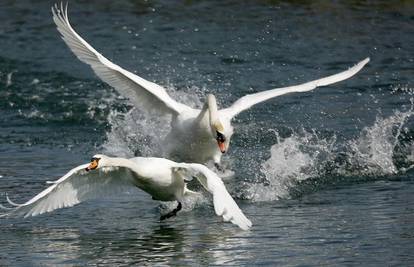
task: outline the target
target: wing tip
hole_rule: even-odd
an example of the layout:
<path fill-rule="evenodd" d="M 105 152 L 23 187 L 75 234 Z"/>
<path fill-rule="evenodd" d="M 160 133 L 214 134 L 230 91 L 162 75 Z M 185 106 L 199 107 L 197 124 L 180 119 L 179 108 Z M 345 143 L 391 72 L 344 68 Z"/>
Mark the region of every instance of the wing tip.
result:
<path fill-rule="evenodd" d="M 241 213 L 242 218 L 240 218 L 244 221 L 242 223 L 243 225 L 241 226 L 239 225 L 240 228 L 244 230 L 249 230 L 253 225 L 251 221 L 252 220 L 250 220 L 246 217 L 242 211 L 240 211 Z"/>
<path fill-rule="evenodd" d="M 1 204 L 0 205 L 0 209 L 5 211 L 5 213 L 0 214 L 0 218 L 10 217 L 12 215 L 16 215 L 16 211 L 18 211 L 21 206 L 22 208 L 23 204 L 18 204 L 14 202 L 9 198 L 8 193 L 5 193 L 6 199 L 6 200 L 10 206 L 11 205 L 13 207 L 7 207 Z"/>
<path fill-rule="evenodd" d="M 24 204 L 19 204 L 12 201 L 9 197 L 8 193 L 6 193 L 6 199 L 9 204 L 15 207 L 19 207 L 23 205 Z"/>
<path fill-rule="evenodd" d="M 56 20 L 57 20 L 64 24 L 69 24 L 68 17 L 68 2 L 65 2 L 65 6 L 63 1 L 59 3 L 61 4 L 56 3 L 53 5 L 52 5 L 51 9 L 54 21 L 57 23 Z"/>
<path fill-rule="evenodd" d="M 366 65 L 369 61 L 370 63 L 370 57 L 367 57 L 361 61 L 356 65 L 360 65 L 363 66 Z"/>
<path fill-rule="evenodd" d="M 237 225 L 238 226 L 243 230 L 247 231 L 248 229 L 249 231 L 252 226 L 253 225 L 251 221 L 242 213 L 242 218 L 241 216 L 240 221 L 232 221 L 232 223 Z"/>

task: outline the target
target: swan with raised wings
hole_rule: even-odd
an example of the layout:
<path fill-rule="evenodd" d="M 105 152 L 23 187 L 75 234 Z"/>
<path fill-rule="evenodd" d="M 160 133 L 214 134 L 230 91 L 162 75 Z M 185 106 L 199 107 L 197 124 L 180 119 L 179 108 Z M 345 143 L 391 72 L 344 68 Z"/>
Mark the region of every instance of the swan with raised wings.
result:
<path fill-rule="evenodd" d="M 224 221 L 229 221 L 245 230 L 249 229 L 252 225 L 251 221 L 245 216 L 231 196 L 220 178 L 212 171 L 203 165 L 195 163 L 178 163 L 162 158 L 152 158 L 138 157 L 127 159 L 110 157 L 98 154 L 93 157 L 90 163 L 78 166 L 56 181 L 48 182 L 53 184 L 25 203 L 17 204 L 7 197 L 8 202 L 15 207 L 11 208 L 0 206 L 1 208 L 10 210 L 1 216 L 8 216 L 15 215 L 34 216 L 65 207 L 71 207 L 83 201 L 96 198 L 100 196 L 119 193 L 132 187 L 137 187 L 151 195 L 154 200 L 165 201 L 178 201 L 178 206 L 169 213 L 161 216 L 161 220 L 174 216 L 182 207 L 181 201 L 188 195 L 198 194 L 186 188 L 186 181 L 196 177 L 204 188 L 213 195 L 213 203 L 216 214 L 222 217 Z"/>
<path fill-rule="evenodd" d="M 172 115 L 171 129 L 165 140 L 166 155 L 186 161 L 204 163 L 212 159 L 218 165 L 222 156 L 229 148 L 230 140 L 234 130 L 230 122 L 236 115 L 258 103 L 289 93 L 310 91 L 318 87 L 329 85 L 350 78 L 358 72 L 370 61 L 368 57 L 353 67 L 345 71 L 323 78 L 298 85 L 264 91 L 244 96 L 227 108 L 219 110 L 214 95 L 208 95 L 202 110 L 195 109 L 174 100 L 169 96 L 164 88 L 152 82 L 146 80 L 130 72 L 111 62 L 97 51 L 75 32 L 68 20 L 67 7 L 56 6 L 52 8 L 53 18 L 58 30 L 61 34 L 62 38 L 75 55 L 82 61 L 91 66 L 98 77 L 114 88 L 121 94 L 129 98 L 140 110 L 156 111 L 164 115 Z"/>

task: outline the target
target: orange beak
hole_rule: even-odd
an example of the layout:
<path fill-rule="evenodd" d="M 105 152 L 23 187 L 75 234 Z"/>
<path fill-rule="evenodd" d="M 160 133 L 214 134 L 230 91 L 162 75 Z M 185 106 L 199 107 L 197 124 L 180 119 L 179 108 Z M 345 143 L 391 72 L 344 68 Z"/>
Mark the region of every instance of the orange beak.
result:
<path fill-rule="evenodd" d="M 97 168 L 98 166 L 98 160 L 94 159 L 96 160 L 91 161 L 90 165 L 84 170 L 89 171 Z"/>
<path fill-rule="evenodd" d="M 217 142 L 219 147 L 219 148 L 221 152 L 221 153 L 225 153 L 226 151 L 226 149 L 225 142 L 221 142 L 219 141 Z"/>

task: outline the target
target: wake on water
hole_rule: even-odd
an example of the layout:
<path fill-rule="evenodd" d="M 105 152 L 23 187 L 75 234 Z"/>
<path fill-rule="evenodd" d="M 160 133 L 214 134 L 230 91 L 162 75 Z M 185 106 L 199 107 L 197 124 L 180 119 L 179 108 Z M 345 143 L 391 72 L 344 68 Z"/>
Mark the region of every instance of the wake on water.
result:
<path fill-rule="evenodd" d="M 270 147 L 270 158 L 261 163 L 260 174 L 243 183 L 242 192 L 236 193 L 240 197 L 254 201 L 269 201 L 291 197 L 292 189 L 305 180 L 359 177 L 363 179 L 395 174 L 406 171 L 414 166 L 414 143 L 411 137 L 412 133 L 404 126 L 413 114 L 414 100 L 410 98 L 410 106 L 406 111 L 397 110 L 389 117 L 378 115 L 373 125 L 365 127 L 356 138 L 345 141 L 338 141 L 335 135 L 328 137 L 323 137 L 314 130 L 310 131 L 303 130 L 293 131 L 289 137 L 281 138 L 277 130 L 273 130 L 276 136 L 277 143 Z M 135 108 L 126 113 L 111 111 L 108 118 L 111 129 L 107 133 L 107 140 L 102 147 L 105 153 L 128 157 L 135 156 L 166 156 L 162 151 L 163 141 L 169 130 L 170 118 L 157 116 L 147 116 Z M 203 90 L 191 89 L 191 94 L 170 89 L 169 93 L 175 98 L 191 106 L 200 107 L 202 103 L 200 95 Z M 238 183 L 238 172 L 232 181 L 228 181 L 230 190 L 233 183 Z"/>

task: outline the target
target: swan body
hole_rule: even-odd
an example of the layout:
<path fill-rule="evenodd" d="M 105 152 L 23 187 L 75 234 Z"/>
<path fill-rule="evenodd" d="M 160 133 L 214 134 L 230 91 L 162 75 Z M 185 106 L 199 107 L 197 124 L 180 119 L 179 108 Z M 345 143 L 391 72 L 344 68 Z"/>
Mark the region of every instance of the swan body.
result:
<path fill-rule="evenodd" d="M 164 142 L 164 147 L 168 156 L 185 161 L 192 161 L 202 163 L 212 160 L 216 163 L 220 162 L 222 154 L 228 149 L 230 140 L 233 133 L 233 128 L 230 122 L 231 120 L 224 119 L 225 117 L 219 115 L 222 127 L 221 135 L 222 134 L 227 137 L 224 143 L 225 148 L 222 152 L 217 145 L 216 135 L 218 134 L 212 132 L 209 115 L 206 114 L 200 118 L 202 111 L 190 112 L 185 112 L 172 119 L 171 129 Z"/>
<path fill-rule="evenodd" d="M 7 197 L 8 202 L 15 207 L 11 208 L 0 206 L 0 208 L 9 209 L 8 213 L 1 215 L 6 216 L 17 215 L 34 216 L 65 207 L 71 207 L 83 201 L 111 194 L 118 194 L 128 189 L 138 187 L 150 195 L 154 200 L 165 201 L 179 201 L 179 207 L 173 215 L 181 208 L 181 202 L 186 196 L 196 193 L 187 189 L 185 181 L 196 177 L 203 187 L 213 195 L 214 208 L 217 215 L 222 216 L 224 221 L 229 221 L 245 230 L 249 229 L 252 225 L 251 221 L 245 216 L 228 192 L 221 179 L 212 171 L 203 165 L 195 163 L 179 163 L 163 158 L 149 158 L 139 157 L 128 159 L 110 157 L 98 154 L 93 157 L 90 164 L 81 165 L 71 170 L 58 180 L 49 183 L 53 184 L 23 204 L 16 204 Z"/>
<path fill-rule="evenodd" d="M 212 160 L 216 163 L 220 163 L 222 154 L 228 150 L 233 130 L 231 120 L 241 112 L 248 109 L 254 105 L 278 96 L 290 93 L 310 91 L 318 87 L 325 86 L 348 79 L 357 73 L 369 62 L 369 58 L 364 59 L 348 70 L 329 76 L 298 85 L 274 89 L 247 95 L 239 99 L 229 107 L 219 110 L 214 95 L 208 95 L 202 110 L 192 108 L 176 101 L 169 96 L 164 88 L 152 82 L 146 80 L 130 72 L 111 62 L 97 51 L 75 32 L 68 20 L 67 7 L 57 6 L 52 7 L 53 19 L 62 38 L 75 55 L 82 61 L 91 66 L 95 73 L 105 82 L 114 88 L 121 94 L 129 98 L 139 108 L 150 113 L 154 112 L 164 115 L 171 115 L 171 129 L 165 141 L 165 151 L 167 156 L 186 161 L 202 163 Z"/>

